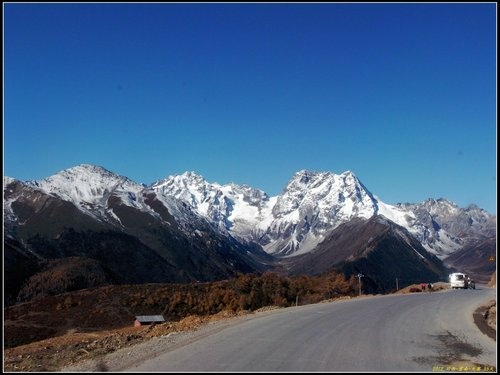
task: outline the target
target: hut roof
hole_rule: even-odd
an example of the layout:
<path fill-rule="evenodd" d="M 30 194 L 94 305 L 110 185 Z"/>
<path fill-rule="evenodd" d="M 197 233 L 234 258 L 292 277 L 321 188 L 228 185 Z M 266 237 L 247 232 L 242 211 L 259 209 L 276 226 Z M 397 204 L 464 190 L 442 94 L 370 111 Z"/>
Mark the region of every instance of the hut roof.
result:
<path fill-rule="evenodd" d="M 165 322 L 165 317 L 164 319 L 163 315 L 139 315 L 141 316 L 136 316 L 136 320 L 142 323 L 161 322 Z"/>

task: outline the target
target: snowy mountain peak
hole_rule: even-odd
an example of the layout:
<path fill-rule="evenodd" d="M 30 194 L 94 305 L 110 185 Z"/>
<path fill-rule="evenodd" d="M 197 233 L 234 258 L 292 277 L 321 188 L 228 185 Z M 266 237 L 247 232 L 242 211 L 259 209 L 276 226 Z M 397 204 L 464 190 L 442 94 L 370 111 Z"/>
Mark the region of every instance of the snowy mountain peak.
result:
<path fill-rule="evenodd" d="M 175 176 L 171 176 L 152 185 L 151 189 L 164 196 L 172 196 L 189 204 L 193 209 L 213 223 L 219 228 L 228 232 L 237 238 L 259 242 L 269 253 L 290 254 L 311 250 L 323 237 L 326 232 L 346 221 L 356 217 L 368 218 L 378 213 L 378 202 L 350 170 L 338 175 L 330 172 L 317 172 L 303 169 L 294 174 L 281 194 L 275 197 L 270 197 L 264 192 L 245 185 L 209 183 L 202 177 L 193 172 L 188 172 Z"/>
<path fill-rule="evenodd" d="M 11 183 L 15 182 L 16 180 L 17 179 L 11 178 L 13 177 L 3 176 L 3 186 L 4 188 Z"/>
<path fill-rule="evenodd" d="M 185 172 L 180 175 L 182 176 L 196 178 L 202 178 L 203 180 L 203 177 L 199 174 L 194 171 L 185 171 Z"/>
<path fill-rule="evenodd" d="M 272 212 L 278 214 L 288 213 L 303 205 L 317 205 L 328 210 L 338 208 L 342 205 L 346 207 L 346 215 L 351 216 L 347 211 L 354 210 L 360 213 L 360 207 L 354 207 L 361 205 L 367 208 L 370 216 L 377 211 L 376 200 L 372 195 L 350 171 L 345 172 L 339 175 L 329 172 L 312 172 L 303 170 L 296 173 L 287 185 Z"/>
<path fill-rule="evenodd" d="M 337 181 L 338 184 L 347 185 L 358 185 L 361 183 L 352 171 L 346 171 L 338 175 L 331 172 L 323 172 L 304 170 L 298 171 L 300 172 L 295 173 L 285 189 L 286 190 L 290 187 L 294 186 L 301 187 L 299 186 L 307 187 L 316 186 L 327 181 Z"/>
<path fill-rule="evenodd" d="M 326 174 L 332 174 L 329 172 L 325 172 L 313 171 L 304 169 L 295 173 L 291 179 L 289 183 L 296 183 L 307 184 L 311 181 L 317 179 L 317 178 Z"/>
<path fill-rule="evenodd" d="M 293 182 L 299 182 L 297 183 L 307 184 L 310 180 L 312 178 L 318 174 L 318 172 L 311 171 L 303 169 L 295 173 L 291 180 Z"/>
<path fill-rule="evenodd" d="M 433 199 L 435 198 L 430 198 L 423 202 L 422 201 L 422 206 L 424 206 L 430 211 L 428 212 L 437 211 L 443 211 L 452 212 L 458 210 L 459 208 L 457 205 L 443 198 Z"/>
<path fill-rule="evenodd" d="M 61 171 L 55 174 L 58 175 L 84 175 L 88 176 L 92 175 L 111 176 L 117 176 L 116 174 L 100 166 L 88 164 L 84 163 Z M 127 177 L 121 177 L 125 179 Z"/>
<path fill-rule="evenodd" d="M 179 175 L 170 176 L 151 185 L 151 189 L 166 196 L 173 196 L 187 203 L 194 208 L 198 208 L 198 206 L 206 200 L 213 188 L 203 177 L 193 172 L 184 172 L 183 174 Z"/>
<path fill-rule="evenodd" d="M 314 172 L 306 170 L 301 170 L 293 175 L 283 192 L 276 199 L 276 203 L 272 208 L 273 219 L 266 232 L 264 248 L 271 253 L 277 253 L 285 255 L 294 255 L 310 251 L 323 239 L 327 232 L 335 228 L 339 225 L 356 217 L 368 218 L 378 213 L 378 202 L 374 197 L 361 183 L 352 172 L 348 171 L 341 174 L 336 174 L 329 172 Z"/>
<path fill-rule="evenodd" d="M 188 171 L 178 175 L 171 175 L 164 179 L 155 182 L 150 187 L 156 190 L 163 188 L 170 190 L 174 186 L 179 189 L 198 190 L 203 190 L 206 186 L 210 185 L 202 176 L 192 171 Z"/>
<path fill-rule="evenodd" d="M 244 185 L 231 184 L 223 185 L 208 182 L 201 176 L 193 172 L 186 172 L 180 175 L 171 176 L 150 186 L 158 194 L 164 196 L 172 196 L 188 204 L 199 214 L 206 218 L 222 231 L 230 231 L 234 235 L 240 238 L 247 238 L 262 217 L 262 210 L 269 200 L 267 194 L 260 190 Z"/>
<path fill-rule="evenodd" d="M 61 171 L 43 180 L 53 179 L 56 178 L 69 180 L 74 179 L 87 179 L 94 180 L 97 178 L 109 178 L 120 177 L 124 179 L 128 178 L 120 176 L 100 166 L 93 165 L 89 164 L 81 164 Z"/>
<path fill-rule="evenodd" d="M 40 189 L 49 194 L 54 194 L 65 200 L 73 202 L 78 206 L 85 204 L 96 204 L 107 198 L 112 193 L 117 192 L 121 192 L 125 194 L 137 192 L 143 189 L 141 185 L 134 182 L 126 177 L 118 175 L 109 171 L 102 167 L 86 164 L 82 164 L 77 166 L 61 171 L 45 179 L 36 181 L 28 181 L 27 184 L 35 188 Z"/>
<path fill-rule="evenodd" d="M 200 175 L 193 171 L 187 171 L 182 174 L 178 176 L 174 176 L 176 177 L 186 181 L 189 180 L 199 182 L 206 182 L 206 181 L 203 176 Z"/>

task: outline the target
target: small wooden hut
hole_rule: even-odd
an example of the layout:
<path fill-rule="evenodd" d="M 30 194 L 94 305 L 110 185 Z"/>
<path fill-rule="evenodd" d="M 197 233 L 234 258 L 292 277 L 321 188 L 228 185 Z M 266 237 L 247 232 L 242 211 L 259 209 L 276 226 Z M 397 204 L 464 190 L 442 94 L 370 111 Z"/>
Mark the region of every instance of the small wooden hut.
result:
<path fill-rule="evenodd" d="M 149 325 L 155 323 L 161 323 L 165 322 L 165 319 L 163 315 L 142 315 L 134 317 L 136 318 L 134 324 L 135 327 L 139 327 L 145 325 Z"/>

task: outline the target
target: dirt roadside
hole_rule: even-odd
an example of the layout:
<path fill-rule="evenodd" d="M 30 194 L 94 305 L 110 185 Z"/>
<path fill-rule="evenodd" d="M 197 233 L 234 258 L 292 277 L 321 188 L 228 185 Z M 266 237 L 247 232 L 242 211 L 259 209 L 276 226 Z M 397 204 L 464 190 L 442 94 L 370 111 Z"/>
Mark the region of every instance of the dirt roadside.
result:
<path fill-rule="evenodd" d="M 484 304 L 476 309 L 473 315 L 474 321 L 475 323 L 482 333 L 486 335 L 496 341 L 496 300 L 490 300 L 488 303 Z"/>
<path fill-rule="evenodd" d="M 277 308 L 268 307 L 252 312 L 244 311 L 238 314 L 226 311 L 210 316 L 189 316 L 178 322 L 173 322 L 141 327 L 128 327 L 120 329 L 87 333 L 81 332 L 69 332 L 65 335 L 52 338 L 4 350 L 4 372 L 90 372 L 117 371 L 139 361 L 153 357 L 158 353 L 181 342 L 212 333 L 229 325 L 248 318 L 255 314 L 261 314 Z"/>
<path fill-rule="evenodd" d="M 122 371 L 134 364 L 156 356 L 160 353 L 189 343 L 202 337 L 219 331 L 227 327 L 252 318 L 256 314 L 267 314 L 274 313 L 279 308 L 270 306 L 253 312 L 246 311 L 239 314 L 226 311 L 208 317 L 189 316 L 181 321 L 143 327 L 128 327 L 116 330 L 89 333 L 77 332 L 69 332 L 65 335 L 4 350 L 4 372 L 91 372 Z M 474 313 L 474 320 L 481 331 L 491 337 L 496 338 L 496 301 L 492 300 L 477 309 Z"/>
<path fill-rule="evenodd" d="M 134 347 L 133 351 L 127 348 L 110 353 L 106 357 L 94 359 L 63 368 L 61 371 L 70 372 L 97 371 L 107 371 L 116 372 L 123 371 L 138 363 L 154 357 L 163 352 L 171 350 L 188 344 L 193 341 L 214 333 L 219 331 L 231 325 L 237 324 L 253 317 L 255 314 L 245 314 L 245 315 L 229 317 L 222 319 L 213 319 L 199 326 L 193 330 L 178 332 L 164 336 L 155 337 L 151 340 L 141 343 Z M 474 314 L 474 319 L 480 330 L 489 336 L 493 331 L 493 337 L 495 340 L 496 332 L 496 301 L 492 300 L 477 309 Z M 449 366 L 462 367 L 477 367 L 478 364 L 466 361 L 454 361 L 449 363 Z M 279 308 L 273 307 L 269 307 L 256 312 L 258 314 L 270 314 L 275 312 Z"/>

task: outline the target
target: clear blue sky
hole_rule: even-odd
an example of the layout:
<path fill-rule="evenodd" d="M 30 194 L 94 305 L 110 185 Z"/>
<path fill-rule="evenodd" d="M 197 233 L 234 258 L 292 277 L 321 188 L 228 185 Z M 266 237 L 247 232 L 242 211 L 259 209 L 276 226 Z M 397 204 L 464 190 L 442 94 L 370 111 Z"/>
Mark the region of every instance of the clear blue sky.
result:
<path fill-rule="evenodd" d="M 380 3 L 252 4 L 92 3 L 3 3 L 4 35 L 4 174 L 21 180 L 40 179 L 81 163 L 96 164 L 146 185 L 168 176 L 194 170 L 210 182 L 247 184 L 273 195 L 279 194 L 294 173 L 302 169 L 340 173 L 351 169 L 369 190 L 389 205 L 401 202 L 417 203 L 429 198 L 447 198 L 461 207 L 474 203 L 496 215 L 496 3 L 413 3 L 400 4 Z"/>

